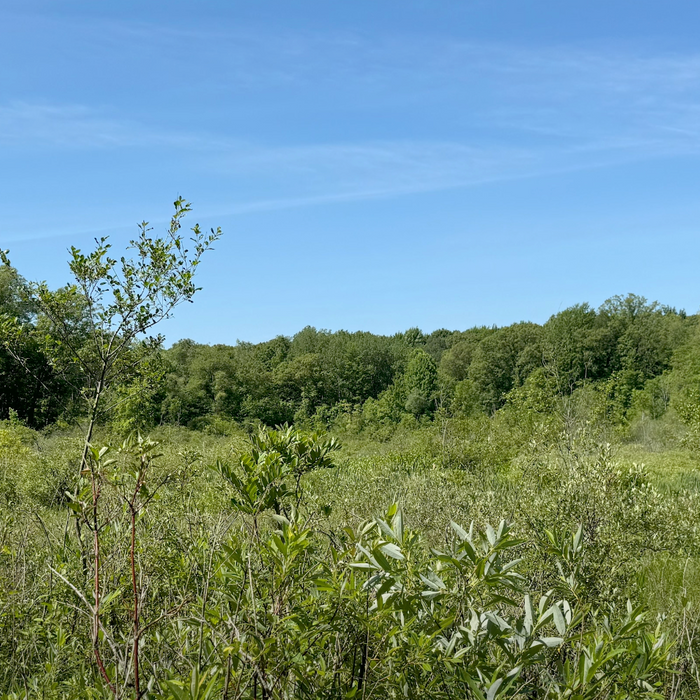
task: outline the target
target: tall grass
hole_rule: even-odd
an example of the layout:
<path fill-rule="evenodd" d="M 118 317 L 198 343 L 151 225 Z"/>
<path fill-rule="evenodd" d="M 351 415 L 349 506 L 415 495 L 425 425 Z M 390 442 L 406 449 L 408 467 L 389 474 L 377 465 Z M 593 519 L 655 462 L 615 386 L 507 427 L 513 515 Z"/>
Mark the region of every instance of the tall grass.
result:
<path fill-rule="evenodd" d="M 241 456 L 252 453 L 247 431 L 229 424 L 204 433 L 171 427 L 158 430 L 136 516 L 127 507 L 141 461 L 105 428 L 95 442 L 113 446 L 110 454 L 95 457 L 94 474 L 102 485 L 97 508 L 92 508 L 86 474 L 79 478 L 80 437 L 58 432 L 42 435 L 9 421 L 0 427 L 0 685 L 8 698 L 148 697 L 153 698 L 514 697 L 602 697 L 698 697 L 700 693 L 700 589 L 697 576 L 700 551 L 700 512 L 695 453 L 677 441 L 653 445 L 632 435 L 608 445 L 586 422 L 573 425 L 533 422 L 526 428 L 504 419 L 446 421 L 393 433 L 379 441 L 348 430 L 331 468 L 310 469 L 300 479 L 302 498 L 281 496 L 278 503 L 242 511 L 236 491 L 212 466 L 219 462 L 246 485 Z M 490 580 L 476 560 L 496 552 L 489 528 L 507 521 L 499 567 L 520 558 L 513 570 L 523 578 Z M 586 680 L 576 664 L 595 652 L 598 644 L 614 655 Z M 498 634 L 485 622 L 478 643 L 468 633 L 472 613 L 505 621 Z M 89 524 L 95 516 L 98 530 L 100 607 L 94 611 L 95 566 Z M 451 522 L 474 527 L 475 560 L 458 559 L 471 551 Z M 540 595 L 545 597 L 542 626 L 522 627 Z M 295 484 L 282 458 L 278 479 Z M 140 689 L 134 687 L 134 659 L 140 659 Z M 251 473 L 259 478 L 264 465 L 258 454 Z M 84 521 L 82 541 L 77 535 L 75 519 Z M 95 647 L 104 661 L 104 674 L 96 663 Z M 580 528 L 580 551 L 570 544 Z M 134 554 L 131 558 L 130 535 L 133 520 Z"/>

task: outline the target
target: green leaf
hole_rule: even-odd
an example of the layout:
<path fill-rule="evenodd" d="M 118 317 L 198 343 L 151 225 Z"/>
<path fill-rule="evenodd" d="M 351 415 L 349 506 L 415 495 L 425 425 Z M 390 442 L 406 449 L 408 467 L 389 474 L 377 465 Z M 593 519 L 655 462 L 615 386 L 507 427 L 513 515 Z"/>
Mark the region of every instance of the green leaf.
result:
<path fill-rule="evenodd" d="M 523 623 L 525 630 L 528 635 L 532 632 L 533 626 L 533 620 L 534 618 L 532 605 L 530 595 L 526 594 L 524 601 L 524 619 Z"/>
<path fill-rule="evenodd" d="M 554 604 L 550 609 L 552 611 L 553 619 L 555 625 L 559 634 L 563 635 L 566 633 L 567 625 L 562 612 L 558 604 Z"/>
<path fill-rule="evenodd" d="M 486 700 L 494 700 L 497 694 L 499 689 L 503 682 L 503 679 L 499 678 L 500 679 L 495 680 L 488 689 L 486 697 Z"/>
<path fill-rule="evenodd" d="M 559 647 L 564 642 L 563 638 L 559 637 L 543 637 L 539 639 L 543 644 L 549 648 Z"/>
<path fill-rule="evenodd" d="M 451 520 L 450 525 L 454 532 L 456 533 L 460 540 L 465 541 L 469 539 L 468 533 L 459 525 L 455 522 Z"/>
<path fill-rule="evenodd" d="M 392 558 L 399 560 L 406 560 L 400 549 L 396 544 L 392 543 L 387 543 L 380 546 L 380 548 L 383 553 Z"/>

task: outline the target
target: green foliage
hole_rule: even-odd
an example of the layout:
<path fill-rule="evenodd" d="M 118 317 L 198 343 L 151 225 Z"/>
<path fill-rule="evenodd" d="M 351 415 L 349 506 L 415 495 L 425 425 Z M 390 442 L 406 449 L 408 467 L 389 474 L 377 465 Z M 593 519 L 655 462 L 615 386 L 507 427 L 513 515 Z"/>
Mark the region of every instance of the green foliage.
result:
<path fill-rule="evenodd" d="M 185 339 L 163 352 L 160 337 L 142 337 L 197 291 L 192 278 L 201 256 L 220 235 L 195 229 L 191 254 L 178 230 L 189 206 L 180 199 L 166 237 L 152 238 L 145 223 L 133 245 L 134 259 L 112 258 L 106 238 L 88 255 L 72 248 L 71 267 L 77 284 L 57 290 L 27 283 L 0 257 L 0 431 L 0 688 L 4 698 L 285 699 L 291 698 L 568 699 L 697 697 L 700 690 L 700 590 L 695 583 L 700 547 L 700 364 L 696 319 L 633 295 L 612 298 L 596 310 L 581 304 L 554 315 L 547 323 L 424 333 L 417 327 L 391 337 L 306 328 L 291 338 L 278 337 L 266 343 L 205 346 Z M 30 428 L 81 415 L 89 417 L 88 439 L 55 426 L 41 434 Z M 344 449 L 325 430 L 344 431 Z"/>
<path fill-rule="evenodd" d="M 481 404 L 479 391 L 473 381 L 469 379 L 464 379 L 456 384 L 453 394 L 452 407 L 452 411 L 457 415 L 468 417 L 472 416 L 481 411 Z"/>
<path fill-rule="evenodd" d="M 166 353 L 175 368 L 168 380 L 168 393 L 164 402 L 164 416 L 171 421 L 188 425 L 207 414 L 216 414 L 239 420 L 259 420 L 271 426 L 294 420 L 306 420 L 339 404 L 360 405 L 370 398 L 375 398 L 390 384 L 402 362 L 405 347 L 394 340 L 375 336 L 368 333 L 329 333 L 306 327 L 291 340 L 280 338 L 255 346 L 240 342 L 236 347 L 196 345 L 190 341 L 181 341 Z"/>
<path fill-rule="evenodd" d="M 288 506 L 291 499 L 295 498 L 295 507 L 299 506 L 302 497 L 301 478 L 311 470 L 332 467 L 332 453 L 339 449 L 339 445 L 335 439 L 316 433 L 307 435 L 288 426 L 283 426 L 276 430 L 262 427 L 251 438 L 251 450 L 240 456 L 236 465 L 232 466 L 219 460 L 214 467 L 234 487 L 235 495 L 232 500 L 232 505 L 242 512 L 256 516 L 270 508 L 279 513 Z"/>
<path fill-rule="evenodd" d="M 495 328 L 480 327 L 471 329 L 459 334 L 459 338 L 442 356 L 440 360 L 440 368 L 441 374 L 456 382 L 462 381 L 468 378 L 469 368 L 474 356 L 474 352 L 480 343 L 489 335 L 495 332 Z"/>
<path fill-rule="evenodd" d="M 655 420 L 662 418 L 668 409 L 673 390 L 670 374 L 666 371 L 665 373 L 649 379 L 644 383 L 644 387 L 635 393 L 632 398 L 631 412 L 633 416 L 648 416 L 650 419 Z"/>
<path fill-rule="evenodd" d="M 135 370 L 130 381 L 117 386 L 114 391 L 114 406 L 112 424 L 120 433 L 127 435 L 136 431 L 147 431 L 162 423 L 162 406 L 166 396 L 165 380 L 171 367 L 163 355 L 150 353 L 147 347 L 141 346 L 136 349 L 145 355 L 138 358 Z"/>
<path fill-rule="evenodd" d="M 434 408 L 435 399 L 438 383 L 437 367 L 435 362 L 425 351 L 418 349 L 413 352 L 407 363 L 403 378 L 403 391 L 406 397 L 405 410 L 415 416 L 431 413 Z"/>
<path fill-rule="evenodd" d="M 607 336 L 606 329 L 600 322 L 598 315 L 586 303 L 569 308 L 550 318 L 544 327 L 544 338 L 543 343 L 545 360 L 549 369 L 557 384 L 557 390 L 562 393 L 570 393 L 582 382 L 599 378 L 605 374 Z"/>
<path fill-rule="evenodd" d="M 84 577 L 76 536 L 64 528 L 67 509 L 87 525 L 95 518 L 89 479 L 101 482 L 97 519 L 100 547 L 99 650 L 117 697 L 134 697 L 134 637 L 140 637 L 140 685 L 143 696 L 163 699 L 227 697 L 355 697 L 472 698 L 661 697 L 673 687 L 693 691 L 692 673 L 672 674 L 696 652 L 675 634 L 675 608 L 659 626 L 638 603 L 640 562 L 675 551 L 697 553 L 700 539 L 694 523 L 700 515 L 700 501 L 690 492 L 667 494 L 652 485 L 644 469 L 624 467 L 584 429 L 535 443 L 516 433 L 518 414 L 511 405 L 490 419 L 483 414 L 440 433 L 424 425 L 424 439 L 407 452 L 348 459 L 332 438 L 287 427 L 255 431 L 248 441 L 179 431 L 160 444 L 134 435 L 112 451 L 94 448 L 78 495 L 67 504 L 42 505 L 26 490 L 21 498 L 42 517 L 0 524 L 0 628 L 1 682 L 16 697 L 79 698 L 116 696 L 92 659 L 93 564 Z M 454 457 L 478 444 L 505 447 L 509 435 L 515 450 L 503 464 L 485 453 L 473 473 L 438 465 L 444 449 Z M 37 465 L 32 431 L 15 425 L 6 429 L 4 454 Z M 139 622 L 134 628 L 134 589 L 139 597 Z M 38 615 L 34 600 L 47 601 Z M 65 450 L 64 442 L 42 450 Z"/>
<path fill-rule="evenodd" d="M 140 224 L 138 237 L 129 243 L 134 256 L 116 259 L 110 255 L 111 246 L 105 238 L 97 240 L 95 250 L 86 254 L 72 246 L 69 267 L 75 279 L 75 284 L 53 291 L 44 283 L 22 285 L 29 305 L 37 314 L 36 323 L 30 323 L 26 316 L 11 318 L 6 314 L 0 320 L 0 336 L 7 351 L 48 394 L 60 400 L 65 392 L 53 392 L 45 381 L 45 372 L 36 356 L 46 357 L 52 373 L 58 376 L 72 391 L 74 399 L 85 399 L 84 411 L 89 414 L 88 442 L 95 424 L 126 397 L 121 396 L 105 405 L 105 395 L 119 384 L 129 384 L 132 396 L 149 381 L 144 374 L 144 363 L 162 343 L 162 337 L 143 337 L 159 322 L 169 317 L 177 305 L 192 298 L 197 289 L 194 283 L 194 275 L 203 254 L 221 235 L 220 231 L 204 233 L 195 225 L 189 244 L 180 232 L 182 218 L 190 211 L 190 205 L 179 197 L 167 234 L 163 237 L 152 237 L 147 222 Z M 9 268 L 9 260 L 4 255 L 5 268 Z M 131 422 L 143 423 L 142 417 Z"/>
<path fill-rule="evenodd" d="M 556 378 L 546 368 L 540 367 L 532 371 L 522 385 L 511 390 L 507 397 L 508 404 L 518 410 L 533 414 L 551 414 L 555 412 L 559 395 Z"/>
<path fill-rule="evenodd" d="M 518 323 L 502 328 L 480 327 L 461 332 L 442 329 L 426 334 L 415 328 L 391 337 L 341 331 L 333 333 L 308 327 L 290 338 L 280 336 L 266 343 L 205 346 L 185 339 L 159 355 L 159 338 L 140 343 L 133 340 L 195 290 L 191 278 L 201 255 L 219 233 L 204 235 L 195 226 L 195 255 L 189 258 L 177 229 L 189 206 L 179 200 L 168 238 L 151 239 L 142 225 L 141 237 L 132 243 L 137 258 L 121 263 L 109 256 L 109 244 L 103 240 L 89 256 L 74 250 L 71 267 L 79 283 L 53 292 L 42 286 L 29 286 L 6 264 L 0 284 L 0 381 L 0 417 L 11 409 L 32 426 L 43 425 L 60 417 L 70 421 L 85 398 L 94 400 L 104 364 L 106 386 L 116 382 L 98 414 L 116 410 L 120 430 L 149 429 L 162 422 L 203 428 L 215 421 L 332 426 L 336 421 L 385 440 L 400 426 L 419 426 L 445 410 L 463 418 L 482 411 L 488 415 L 517 404 L 521 411 L 555 414 L 570 397 L 592 385 L 598 390 L 597 419 L 625 429 L 646 415 L 656 420 L 671 406 L 684 421 L 700 393 L 700 363 L 697 359 L 696 318 L 633 295 L 611 298 L 596 311 L 584 303 L 561 311 L 544 324 Z M 118 332 L 120 357 L 104 355 L 90 339 L 103 324 L 116 322 L 144 294 L 153 296 Z"/>
<path fill-rule="evenodd" d="M 475 349 L 473 359 L 469 369 L 469 377 L 479 393 L 483 409 L 492 414 L 504 404 L 507 393 L 514 387 L 520 386 L 532 370 L 542 365 L 541 336 L 541 328 L 535 324 L 521 323 L 501 329 L 485 338 Z"/>
<path fill-rule="evenodd" d="M 72 415 L 75 396 L 72 385 L 77 374 L 73 368 L 58 369 L 52 362 L 50 349 L 54 344 L 50 336 L 46 334 L 46 321 L 39 313 L 35 301 L 31 299 L 30 287 L 10 264 L 5 255 L 5 263 L 0 269 L 0 419 L 7 419 L 12 411 L 31 426 L 42 427 L 53 422 L 61 415 Z"/>

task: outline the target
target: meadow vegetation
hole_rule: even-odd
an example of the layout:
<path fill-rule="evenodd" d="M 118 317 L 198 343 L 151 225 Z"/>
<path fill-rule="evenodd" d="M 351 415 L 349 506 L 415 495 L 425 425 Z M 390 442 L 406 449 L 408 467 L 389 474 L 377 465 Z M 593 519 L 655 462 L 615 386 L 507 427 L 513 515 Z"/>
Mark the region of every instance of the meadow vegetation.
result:
<path fill-rule="evenodd" d="M 194 229 L 190 255 L 179 225 L 189 206 L 179 199 L 170 229 L 163 238 L 153 238 L 145 224 L 133 245 L 134 259 L 112 260 L 104 239 L 92 254 L 70 253 L 75 283 L 58 290 L 27 283 L 4 256 L 0 284 L 0 699 L 152 698 L 162 700 L 334 698 L 614 699 L 700 697 L 700 345 L 698 317 L 633 296 L 612 298 L 597 310 L 583 304 L 559 312 L 543 323 L 422 334 L 417 328 L 391 336 L 307 329 L 266 343 L 206 346 L 185 339 L 166 350 L 148 330 L 195 294 L 194 269 L 218 235 Z"/>

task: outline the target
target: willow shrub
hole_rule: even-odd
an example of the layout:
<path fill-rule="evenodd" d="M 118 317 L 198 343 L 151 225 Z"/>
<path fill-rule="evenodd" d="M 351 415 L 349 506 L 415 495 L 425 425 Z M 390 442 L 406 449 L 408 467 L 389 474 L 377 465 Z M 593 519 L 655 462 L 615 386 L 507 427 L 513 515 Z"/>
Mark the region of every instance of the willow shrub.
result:
<path fill-rule="evenodd" d="M 153 700 L 331 698 L 661 698 L 677 687 L 675 652 L 661 627 L 618 589 L 627 580 L 614 570 L 651 531 L 670 533 L 672 511 L 661 495 L 648 486 L 641 472 L 619 472 L 605 451 L 587 454 L 588 446 L 564 445 L 560 461 L 533 453 L 517 473 L 503 476 L 511 486 L 482 495 L 491 504 L 469 528 L 446 520 L 447 534 L 440 540 L 420 526 L 409 526 L 399 505 L 391 503 L 383 515 L 341 525 L 320 492 L 311 489 L 340 475 L 330 468 L 338 445 L 327 437 L 288 429 L 259 431 L 247 451 L 222 452 L 207 476 L 193 449 L 173 451 L 146 439 L 130 439 L 115 451 L 95 450 L 70 510 L 82 524 L 84 548 L 65 521 L 65 507 L 55 503 L 52 518 L 35 518 L 29 510 L 17 514 L 17 527 L 3 526 L 0 560 L 0 683 L 8 689 L 3 699 L 149 698 Z M 381 508 L 378 487 L 363 491 L 361 479 L 339 483 L 370 511 Z M 516 526 L 486 524 L 501 500 L 506 513 L 520 503 Z M 415 464 L 418 479 L 450 476 L 437 465 Z M 453 494 L 477 500 L 480 474 Z M 386 489 L 391 492 L 391 471 L 386 472 Z M 213 493 L 199 496 L 205 484 Z"/>

